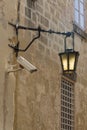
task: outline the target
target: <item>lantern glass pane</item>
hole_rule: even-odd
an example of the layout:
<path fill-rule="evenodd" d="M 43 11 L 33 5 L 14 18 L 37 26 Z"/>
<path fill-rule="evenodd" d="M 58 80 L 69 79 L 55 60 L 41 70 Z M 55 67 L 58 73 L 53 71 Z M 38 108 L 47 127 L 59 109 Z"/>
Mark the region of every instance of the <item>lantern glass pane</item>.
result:
<path fill-rule="evenodd" d="M 71 54 L 73 53 L 69 54 L 69 70 L 74 70 L 75 68 L 74 69 L 75 61 L 75 53 Z"/>
<path fill-rule="evenodd" d="M 68 70 L 68 66 L 67 59 L 67 55 L 65 54 L 63 55 L 62 56 L 62 63 L 64 71 Z"/>

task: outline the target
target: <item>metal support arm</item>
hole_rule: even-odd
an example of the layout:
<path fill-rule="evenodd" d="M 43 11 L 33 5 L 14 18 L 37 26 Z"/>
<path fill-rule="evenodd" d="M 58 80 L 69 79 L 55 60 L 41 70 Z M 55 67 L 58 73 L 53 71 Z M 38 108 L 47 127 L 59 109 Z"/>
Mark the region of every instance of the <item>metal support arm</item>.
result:
<path fill-rule="evenodd" d="M 21 51 L 25 52 L 31 45 L 34 41 L 40 37 L 40 32 L 45 32 L 50 34 L 54 34 L 63 35 L 65 36 L 65 40 L 66 42 L 66 38 L 72 36 L 72 33 L 74 32 L 57 32 L 50 29 L 51 30 L 46 30 L 39 28 L 41 27 L 36 28 L 32 28 L 23 26 L 16 24 L 14 24 L 10 22 L 8 24 L 14 27 L 16 31 L 17 39 L 18 37 L 18 31 L 19 29 L 28 30 L 34 31 L 38 32 L 38 35 L 32 39 L 25 49 L 19 49 L 19 40 L 16 46 L 11 45 L 9 44 L 8 46 L 15 50 L 17 56 L 18 54 L 18 52 Z M 74 42 L 73 41 L 73 43 L 74 43 Z M 65 44 L 65 46 L 66 46 L 66 45 Z"/>
<path fill-rule="evenodd" d="M 37 31 L 44 32 L 52 34 L 53 33 L 61 35 L 64 35 L 68 37 L 71 36 L 72 32 L 57 32 L 50 29 L 51 30 L 46 30 L 39 28 L 41 27 L 37 28 L 33 28 L 22 26 L 17 24 L 17 25 L 14 24 L 9 22 L 8 24 L 14 27 L 16 27 L 14 28 L 19 30 L 20 29 L 26 30 Z"/>
<path fill-rule="evenodd" d="M 9 47 L 13 48 L 16 52 L 21 51 L 25 52 L 31 45 L 34 41 L 40 37 L 40 32 L 38 27 L 38 35 L 31 40 L 25 49 L 19 49 L 18 44 L 15 46 L 8 44 Z"/>

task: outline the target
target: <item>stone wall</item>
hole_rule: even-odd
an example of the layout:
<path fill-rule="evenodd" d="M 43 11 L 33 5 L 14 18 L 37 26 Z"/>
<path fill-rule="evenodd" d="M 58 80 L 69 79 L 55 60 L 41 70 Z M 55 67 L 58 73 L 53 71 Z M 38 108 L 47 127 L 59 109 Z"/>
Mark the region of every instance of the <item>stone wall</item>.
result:
<path fill-rule="evenodd" d="M 12 130 L 13 126 L 13 119 L 14 115 L 13 113 L 14 109 L 13 104 L 13 95 L 15 84 L 15 77 L 13 73 L 10 73 L 10 74 L 7 72 L 10 64 L 13 64 L 14 60 L 13 56 L 13 52 L 8 46 L 9 42 L 8 38 L 9 39 L 15 35 L 13 34 L 15 34 L 13 30 L 8 24 L 9 21 L 13 21 L 15 20 L 17 15 L 16 10 L 17 1 L 16 0 L 12 2 L 11 0 L 0 0 L 0 129 L 3 130 Z M 9 4 L 10 2 L 11 4 L 11 5 Z"/>
<path fill-rule="evenodd" d="M 68 31 L 73 31 L 74 11 L 74 5 L 73 0 L 31 0 L 0 0 L 0 40 L 1 38 L 0 57 L 1 61 L 0 66 L 0 108 L 0 129 L 3 130 L 13 130 L 11 129 L 18 130 L 60 130 L 61 125 L 60 124 L 61 94 L 60 92 L 61 88 L 61 72 L 62 72 L 59 58 L 58 53 L 64 50 L 64 37 L 56 34 L 41 33 L 41 37 L 34 42 L 26 52 L 20 52 L 18 53 L 27 59 L 27 60 L 37 67 L 37 71 L 33 73 L 30 73 L 24 69 L 20 71 L 12 72 L 18 65 L 16 61 L 16 57 L 14 51 L 8 47 L 8 44 L 17 44 L 15 29 L 8 24 L 9 21 L 13 23 L 17 22 L 21 25 L 37 28 L 39 26 L 43 29 L 47 30 L 51 29 L 55 31 L 59 31 L 63 32 Z M 86 123 L 87 117 L 86 110 L 87 112 L 87 105 L 86 101 L 87 95 L 86 91 L 87 81 L 86 56 L 87 58 L 87 40 L 83 38 L 75 33 L 75 50 L 79 51 L 80 53 L 77 70 L 77 80 L 75 84 L 75 130 L 85 130 L 87 127 Z M 19 30 L 19 36 L 18 38 L 20 42 L 20 48 L 25 48 L 28 44 L 38 33 L 38 32 L 27 31 L 23 30 Z M 71 43 L 72 39 L 70 38 L 67 45 L 69 47 L 71 47 Z M 87 2 L 85 5 L 85 13 L 87 16 L 87 9 L 86 11 Z M 87 32 L 87 30 L 84 31 Z"/>

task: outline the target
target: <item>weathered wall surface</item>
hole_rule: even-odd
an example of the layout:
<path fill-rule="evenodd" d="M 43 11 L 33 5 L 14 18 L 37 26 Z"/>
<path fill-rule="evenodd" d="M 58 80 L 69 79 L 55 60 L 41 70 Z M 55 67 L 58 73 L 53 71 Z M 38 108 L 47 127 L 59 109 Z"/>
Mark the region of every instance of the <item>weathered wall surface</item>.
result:
<path fill-rule="evenodd" d="M 87 113 L 86 115 L 87 107 L 87 100 L 86 102 L 87 94 L 87 86 L 86 88 L 87 84 L 87 72 L 86 63 L 87 65 L 86 61 L 87 55 L 87 51 L 86 47 L 87 49 L 86 45 L 87 47 L 87 42 L 82 39 L 79 38 L 81 37 L 76 37 L 76 43 L 77 41 L 79 45 L 77 45 L 77 49 L 80 50 L 80 55 L 79 59 L 77 73 L 78 71 L 77 77 L 77 81 L 75 87 L 75 118 L 76 116 L 75 125 L 77 130 L 80 129 L 80 130 L 85 129 L 83 130 L 87 129 L 86 118 L 87 120 Z"/>
<path fill-rule="evenodd" d="M 53 44 L 52 39 L 56 39 L 54 38 L 56 37 L 51 35 L 44 33 L 46 34 L 41 33 L 41 38 L 34 42 L 27 52 L 24 54 L 25 58 L 38 68 L 38 71 L 32 74 L 30 74 L 24 70 L 19 72 L 18 75 L 18 81 L 16 101 L 15 108 L 16 112 L 14 128 L 18 130 L 23 129 L 27 130 L 28 129 L 39 130 L 44 129 L 42 130 L 57 129 L 61 126 L 59 126 L 60 110 L 60 96 L 59 79 L 60 77 L 58 76 L 59 72 L 58 65 L 58 48 L 59 48 L 57 44 L 54 40 L 55 44 L 54 50 L 53 48 Z M 28 3 L 28 1 L 26 1 L 26 5 L 23 0 L 22 2 L 21 0 L 21 8 L 24 10 L 22 14 L 20 12 L 20 24 L 22 24 L 26 26 L 34 27 L 38 27 L 40 24 L 42 28 L 49 29 L 51 28 L 50 22 L 48 18 L 44 16 L 45 11 L 47 12 L 47 8 L 46 10 L 44 10 L 44 6 L 46 9 L 46 3 L 43 2 L 45 1 L 40 1 L 33 3 Z M 20 34 L 19 38 L 21 42 L 20 45 L 21 48 L 25 47 L 30 40 L 38 34 L 36 33 L 21 31 Z M 55 28 L 56 30 L 56 26 L 55 23 L 52 29 Z M 21 33 L 23 34 L 23 39 L 21 39 Z M 44 14 L 43 16 L 42 13 Z"/>
<path fill-rule="evenodd" d="M 14 72 L 7 73 L 8 68 L 12 69 L 13 66 L 17 67 L 16 58 L 13 52 L 13 50 L 8 47 L 9 42 L 10 44 L 9 38 L 15 40 L 16 34 L 15 36 L 15 31 L 9 24 L 8 26 L 8 21 L 15 23 L 18 19 L 19 24 L 30 27 L 38 27 L 38 25 L 47 30 L 51 29 L 55 31 L 62 31 L 60 32 L 69 31 L 73 31 L 74 10 L 73 5 L 74 5 L 73 0 L 32 0 L 1 0 L 0 3 L 0 40 L 1 44 L 0 51 L 0 106 L 0 130 L 12 130 L 12 128 L 15 130 L 60 130 L 60 97 L 61 99 L 60 92 L 61 70 L 60 61 L 58 55 L 58 53 L 64 50 L 63 46 L 64 46 L 63 40 L 64 40 L 63 36 L 53 34 L 41 33 L 41 37 L 33 43 L 29 49 L 24 53 L 19 53 L 19 55 L 23 55 L 26 59 L 38 68 L 38 71 L 32 74 L 25 70 Z M 86 115 L 87 107 L 87 100 L 86 102 L 87 94 L 87 87 L 86 89 L 87 83 L 87 71 L 86 67 L 87 61 L 87 41 L 82 38 L 75 33 L 75 49 L 80 52 L 79 62 L 77 69 L 77 81 L 75 85 L 75 130 L 86 130 L 87 128 L 86 122 L 87 118 L 87 113 Z M 36 32 L 20 30 L 19 33 L 20 48 L 25 48 L 31 39 L 37 35 Z M 19 2 L 19 8 L 17 7 Z M 71 42 L 71 38 L 69 41 Z M 87 10 L 84 11 L 87 12 Z"/>
<path fill-rule="evenodd" d="M 15 78 L 14 74 L 8 73 L 7 72 L 8 66 L 14 62 L 13 53 L 9 48 L 8 46 L 9 42 L 9 38 L 13 37 L 14 34 L 13 29 L 11 29 L 8 25 L 8 21 L 14 21 L 16 17 L 17 14 L 16 13 L 15 5 L 17 5 L 17 1 L 13 1 L 13 4 L 12 1 L 8 0 L 0 0 L 0 130 L 12 130 L 13 124 L 13 95 L 15 83 Z M 10 3 L 12 4 L 9 4 Z"/>

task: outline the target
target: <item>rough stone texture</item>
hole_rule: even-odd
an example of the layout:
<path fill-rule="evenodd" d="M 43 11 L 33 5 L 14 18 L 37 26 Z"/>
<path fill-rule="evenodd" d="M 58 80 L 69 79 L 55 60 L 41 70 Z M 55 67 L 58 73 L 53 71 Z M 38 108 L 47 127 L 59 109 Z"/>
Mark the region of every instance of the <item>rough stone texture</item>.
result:
<path fill-rule="evenodd" d="M 41 37 L 33 43 L 29 49 L 24 53 L 19 53 L 19 55 L 23 55 L 27 60 L 37 67 L 38 71 L 32 74 L 25 70 L 26 69 L 19 71 L 15 72 L 11 72 L 7 73 L 8 69 L 11 71 L 18 68 L 18 64 L 17 64 L 15 55 L 12 49 L 8 48 L 8 44 L 16 44 L 16 40 L 15 30 L 9 24 L 8 26 L 8 21 L 16 23 L 17 19 L 19 20 L 19 24 L 24 25 L 30 27 L 38 27 L 39 25 L 44 29 L 48 30 L 51 29 L 55 31 L 62 31 L 60 32 L 69 31 L 73 30 L 74 13 L 73 0 L 12 0 L 0 0 L 0 39 L 1 43 L 0 50 L 0 130 L 13 130 L 11 129 L 18 130 L 60 130 L 60 98 L 61 98 L 60 94 L 61 86 L 60 88 L 61 82 L 61 67 L 59 58 L 58 53 L 64 50 L 64 45 L 63 41 L 65 37 L 53 34 L 41 33 Z M 77 80 L 75 86 L 75 130 L 86 130 L 87 128 L 86 119 L 87 121 L 87 87 L 86 89 L 87 83 L 87 70 L 86 66 L 87 62 L 87 41 L 81 37 L 75 34 L 75 49 L 80 52 L 80 55 L 78 63 L 77 72 Z M 19 30 L 19 34 L 20 48 L 25 48 L 28 43 L 38 34 L 35 32 L 29 31 Z M 87 19 L 87 1 L 85 7 L 85 13 Z M 20 6 L 17 6 L 19 2 Z M 72 40 L 68 40 L 69 43 Z M 87 29 L 84 30 L 87 32 Z"/>

